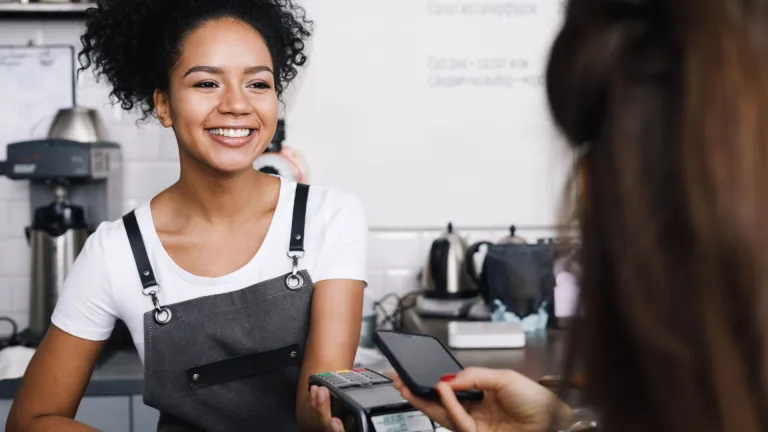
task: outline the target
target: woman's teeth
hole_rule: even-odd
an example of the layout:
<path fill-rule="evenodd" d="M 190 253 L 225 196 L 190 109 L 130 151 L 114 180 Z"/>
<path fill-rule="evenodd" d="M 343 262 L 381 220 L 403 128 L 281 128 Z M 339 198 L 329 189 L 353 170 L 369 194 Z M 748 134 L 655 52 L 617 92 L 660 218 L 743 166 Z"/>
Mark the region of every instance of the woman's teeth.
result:
<path fill-rule="evenodd" d="M 220 128 L 216 129 L 208 129 L 209 133 L 216 135 L 228 137 L 243 137 L 248 136 L 252 133 L 250 129 L 227 129 Z"/>

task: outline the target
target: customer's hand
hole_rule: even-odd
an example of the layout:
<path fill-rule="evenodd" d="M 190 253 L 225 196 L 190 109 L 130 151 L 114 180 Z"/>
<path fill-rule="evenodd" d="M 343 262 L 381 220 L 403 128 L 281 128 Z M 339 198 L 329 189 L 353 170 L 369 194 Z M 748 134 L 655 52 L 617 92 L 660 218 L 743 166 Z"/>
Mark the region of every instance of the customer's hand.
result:
<path fill-rule="evenodd" d="M 570 417 L 571 410 L 551 392 L 537 383 L 520 374 L 510 370 L 496 370 L 480 368 L 467 368 L 456 375 L 455 379 L 440 382 L 436 388 L 440 396 L 440 401 L 428 401 L 414 396 L 399 378 L 395 378 L 395 386 L 413 407 L 423 412 L 434 421 L 455 432 L 485 432 L 490 431 L 539 432 L 547 429 L 554 408 L 560 417 Z M 485 393 L 482 402 L 458 402 L 454 390 L 480 389 Z"/>
<path fill-rule="evenodd" d="M 344 428 L 340 419 L 331 416 L 330 394 L 327 388 L 312 385 L 310 388 L 312 406 L 318 414 L 320 421 L 325 432 L 344 432 Z"/>

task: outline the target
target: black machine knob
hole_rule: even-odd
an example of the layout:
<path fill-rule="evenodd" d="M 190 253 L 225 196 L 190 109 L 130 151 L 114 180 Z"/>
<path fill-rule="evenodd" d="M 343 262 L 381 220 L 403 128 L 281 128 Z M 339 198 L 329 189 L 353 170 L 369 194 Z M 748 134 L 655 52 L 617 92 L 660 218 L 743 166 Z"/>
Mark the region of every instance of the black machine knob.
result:
<path fill-rule="evenodd" d="M 63 234 L 71 229 L 88 229 L 86 221 L 84 209 L 79 206 L 73 205 L 65 201 L 60 201 L 56 200 L 45 206 L 39 207 L 35 210 L 33 222 L 30 229 L 35 230 L 42 230 L 55 237 Z"/>

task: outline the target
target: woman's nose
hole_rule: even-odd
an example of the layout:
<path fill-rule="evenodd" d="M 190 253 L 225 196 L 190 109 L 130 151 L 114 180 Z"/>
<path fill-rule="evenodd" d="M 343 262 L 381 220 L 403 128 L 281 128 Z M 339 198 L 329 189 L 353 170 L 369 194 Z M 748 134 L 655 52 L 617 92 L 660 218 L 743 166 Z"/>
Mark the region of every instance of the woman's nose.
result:
<path fill-rule="evenodd" d="M 219 111 L 223 114 L 230 114 L 241 115 L 250 113 L 252 109 L 252 105 L 245 93 L 245 89 L 238 87 L 229 87 L 224 93 L 220 104 L 219 105 Z"/>

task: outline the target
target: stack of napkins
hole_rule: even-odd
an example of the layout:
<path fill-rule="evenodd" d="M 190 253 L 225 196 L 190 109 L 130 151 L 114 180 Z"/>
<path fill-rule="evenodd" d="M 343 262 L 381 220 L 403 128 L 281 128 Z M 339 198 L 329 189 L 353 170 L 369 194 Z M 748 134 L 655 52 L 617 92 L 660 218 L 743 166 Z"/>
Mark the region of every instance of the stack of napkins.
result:
<path fill-rule="evenodd" d="M 21 378 L 33 356 L 35 350 L 31 348 L 20 346 L 13 346 L 0 350 L 0 380 Z"/>
<path fill-rule="evenodd" d="M 468 321 L 450 321 L 448 327 L 448 344 L 451 348 L 460 349 L 500 349 L 521 348 L 525 346 L 526 338 L 522 323 L 516 322 L 510 322 L 494 321 L 490 322 Z"/>

